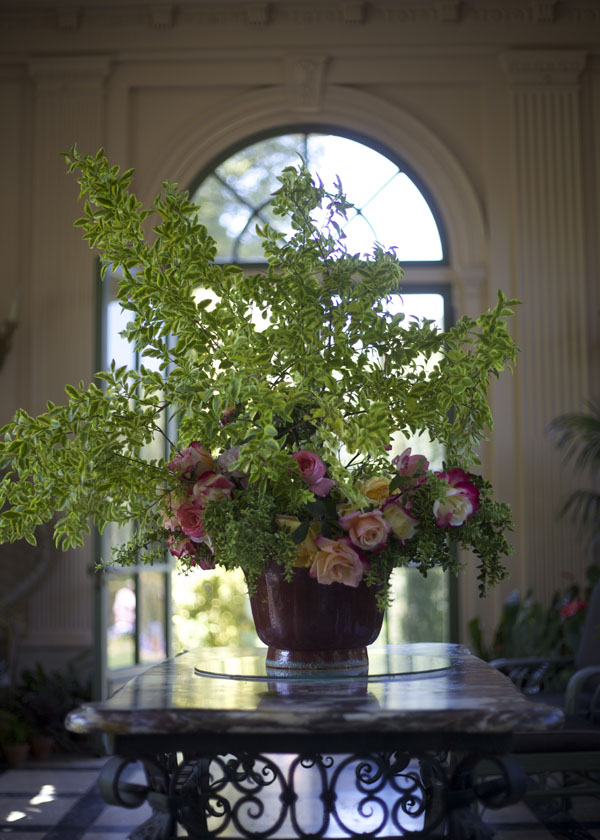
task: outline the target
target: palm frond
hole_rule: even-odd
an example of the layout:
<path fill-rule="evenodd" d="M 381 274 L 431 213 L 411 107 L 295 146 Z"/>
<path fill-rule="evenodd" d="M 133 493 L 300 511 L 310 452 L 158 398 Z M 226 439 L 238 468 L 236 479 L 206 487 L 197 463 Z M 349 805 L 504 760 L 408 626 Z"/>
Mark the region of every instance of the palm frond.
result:
<path fill-rule="evenodd" d="M 600 401 L 589 401 L 589 412 L 578 412 L 561 415 L 551 421 L 548 427 L 548 431 L 553 438 L 558 448 L 563 451 L 566 460 L 573 461 L 575 468 L 594 471 L 600 467 Z"/>
<path fill-rule="evenodd" d="M 575 490 L 568 498 L 560 514 L 570 514 L 574 522 L 589 531 L 589 537 L 591 542 L 596 541 L 600 536 L 600 492 L 592 490 Z"/>

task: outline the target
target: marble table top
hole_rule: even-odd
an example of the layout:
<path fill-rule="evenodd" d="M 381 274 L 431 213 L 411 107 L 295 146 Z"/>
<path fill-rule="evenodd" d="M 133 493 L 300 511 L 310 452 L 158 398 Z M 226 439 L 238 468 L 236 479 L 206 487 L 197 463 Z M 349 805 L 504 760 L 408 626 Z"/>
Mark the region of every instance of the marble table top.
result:
<path fill-rule="evenodd" d="M 406 733 L 433 732 L 506 734 L 518 731 L 542 731 L 559 726 L 563 718 L 560 710 L 527 700 L 504 675 L 456 644 L 414 644 L 369 647 L 369 674 L 337 677 L 318 676 L 287 678 L 265 674 L 263 649 L 217 648 L 189 651 L 155 666 L 130 681 L 107 700 L 78 707 L 67 716 L 66 726 L 72 732 L 120 735 L 247 733 Z"/>

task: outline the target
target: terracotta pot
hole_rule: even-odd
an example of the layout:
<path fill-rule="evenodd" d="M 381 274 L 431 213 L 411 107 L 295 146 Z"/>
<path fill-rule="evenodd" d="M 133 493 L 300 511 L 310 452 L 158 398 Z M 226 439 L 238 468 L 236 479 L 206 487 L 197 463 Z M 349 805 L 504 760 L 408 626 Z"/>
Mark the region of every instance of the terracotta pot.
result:
<path fill-rule="evenodd" d="M 381 629 L 383 616 L 376 603 L 377 588 L 367 586 L 363 579 L 357 588 L 338 583 L 325 585 L 310 577 L 308 568 L 296 568 L 291 582 L 284 580 L 282 566 L 274 564 L 267 567 L 257 582 L 256 589 L 250 600 L 257 635 L 268 647 L 266 665 L 272 669 L 354 669 L 358 674 L 369 667 L 366 646 L 375 641 Z"/>
<path fill-rule="evenodd" d="M 39 734 L 31 736 L 30 741 L 31 751 L 33 760 L 44 761 L 49 758 L 54 748 L 54 737 Z"/>
<path fill-rule="evenodd" d="M 3 744 L 2 748 L 7 764 L 12 767 L 21 765 L 26 761 L 29 755 L 29 745 L 26 743 L 21 743 L 17 744 Z"/>

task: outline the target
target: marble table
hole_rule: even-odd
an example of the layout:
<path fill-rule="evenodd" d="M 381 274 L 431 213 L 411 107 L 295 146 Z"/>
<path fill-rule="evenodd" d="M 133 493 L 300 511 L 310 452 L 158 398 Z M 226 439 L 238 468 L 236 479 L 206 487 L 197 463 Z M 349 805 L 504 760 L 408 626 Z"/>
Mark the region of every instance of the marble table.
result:
<path fill-rule="evenodd" d="M 140 838 L 296 838 L 350 837 L 359 832 L 363 838 L 416 836 L 421 837 L 487 837 L 485 825 L 477 820 L 475 802 L 497 808 L 521 798 L 525 779 L 510 751 L 513 734 L 520 731 L 544 731 L 561 725 L 562 712 L 527 700 L 507 678 L 459 645 L 417 644 L 369 648 L 369 672 L 343 675 L 266 672 L 263 652 L 256 649 L 211 649 L 188 652 L 149 669 L 105 701 L 83 706 L 68 714 L 67 728 L 77 733 L 101 733 L 108 737 L 113 758 L 107 763 L 99 784 L 107 802 L 133 808 L 148 800 L 155 815 L 130 836 Z M 128 764 L 142 762 L 148 783 L 144 786 L 126 782 Z"/>

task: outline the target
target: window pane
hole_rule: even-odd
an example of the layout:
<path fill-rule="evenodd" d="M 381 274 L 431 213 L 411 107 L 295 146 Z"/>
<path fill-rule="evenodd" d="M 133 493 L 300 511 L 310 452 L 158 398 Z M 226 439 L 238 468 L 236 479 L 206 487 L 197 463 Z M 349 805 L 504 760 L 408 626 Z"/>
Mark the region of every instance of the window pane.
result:
<path fill-rule="evenodd" d="M 107 666 L 112 669 L 135 665 L 136 600 L 134 578 L 119 575 L 107 578 L 107 603 L 108 607 L 107 624 L 108 628 L 107 651 Z"/>
<path fill-rule="evenodd" d="M 166 616 L 165 601 L 165 573 L 146 570 L 139 578 L 139 620 L 140 662 L 145 663 L 160 661 L 166 657 L 166 643 L 165 620 Z"/>
<path fill-rule="evenodd" d="M 268 221 L 285 233 L 281 219 L 271 217 L 269 206 L 271 195 L 278 187 L 277 177 L 285 166 L 298 165 L 303 158 L 314 175 L 318 175 L 330 190 L 339 176 L 348 199 L 356 206 L 349 213 L 346 232 L 348 249 L 353 253 L 371 253 L 375 240 L 387 248 L 396 247 L 400 261 L 439 261 L 444 258 L 441 238 L 434 216 L 425 198 L 410 177 L 393 161 L 365 144 L 337 135 L 292 133 L 260 141 L 237 152 L 218 165 L 193 193 L 192 200 L 200 207 L 199 216 L 217 242 L 219 261 L 257 262 L 264 260 L 261 242 L 255 232 L 256 225 Z"/>

